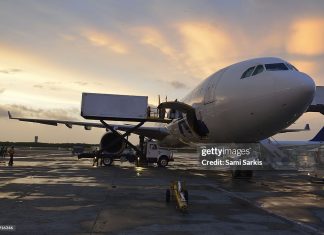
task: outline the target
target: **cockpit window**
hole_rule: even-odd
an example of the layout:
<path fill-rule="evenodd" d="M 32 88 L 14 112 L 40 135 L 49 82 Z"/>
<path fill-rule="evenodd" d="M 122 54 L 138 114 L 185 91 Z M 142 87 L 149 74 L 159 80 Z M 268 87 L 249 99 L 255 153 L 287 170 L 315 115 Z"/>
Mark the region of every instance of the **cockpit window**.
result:
<path fill-rule="evenodd" d="M 241 79 L 251 76 L 252 73 L 255 67 L 251 67 L 249 68 L 242 74 Z"/>
<path fill-rule="evenodd" d="M 256 66 L 256 67 L 252 75 L 253 76 L 258 74 L 264 71 L 264 69 L 263 65 L 260 65 Z"/>
<path fill-rule="evenodd" d="M 298 71 L 298 69 L 289 63 L 286 63 L 287 67 L 291 70 Z"/>
<path fill-rule="evenodd" d="M 283 63 L 276 63 L 272 64 L 265 64 L 265 67 L 267 71 L 275 71 L 288 70 L 288 67 Z"/>

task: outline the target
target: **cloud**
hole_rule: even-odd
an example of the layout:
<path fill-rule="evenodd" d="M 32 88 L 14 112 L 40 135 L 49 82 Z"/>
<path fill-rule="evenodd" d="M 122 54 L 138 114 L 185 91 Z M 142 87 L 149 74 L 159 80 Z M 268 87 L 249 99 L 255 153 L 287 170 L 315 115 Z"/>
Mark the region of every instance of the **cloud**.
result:
<path fill-rule="evenodd" d="M 322 55 L 324 54 L 324 18 L 315 18 L 313 19 L 304 19 L 298 20 L 292 24 L 290 37 L 288 39 L 286 44 L 286 48 L 289 53 L 303 55 L 311 56 Z"/>
<path fill-rule="evenodd" d="M 152 54 L 153 63 L 158 63 L 160 68 L 165 65 L 161 63 L 167 62 L 167 66 L 171 66 L 170 69 L 175 69 L 183 74 L 186 74 L 186 76 L 191 73 L 191 69 L 186 66 L 185 60 L 185 56 L 181 47 L 181 41 L 176 37 L 172 37 L 178 33 L 177 29 L 173 28 L 169 28 L 169 32 L 163 30 L 156 27 L 150 26 L 140 26 L 132 29 L 132 36 L 138 39 L 138 42 L 147 48 L 140 48 L 144 53 L 139 56 L 147 54 Z M 171 77 L 168 82 L 172 82 Z M 162 61 L 160 60 L 162 57 Z"/>
<path fill-rule="evenodd" d="M 219 69 L 228 65 L 229 61 L 232 62 L 237 53 L 235 48 L 235 44 L 228 33 L 221 28 L 207 22 L 193 22 L 189 21 L 174 24 L 168 31 L 163 31 L 153 27 L 138 27 L 133 30 L 139 37 L 139 43 L 155 48 L 173 62 L 173 66 L 185 73 L 201 78 L 209 75 Z"/>
<path fill-rule="evenodd" d="M 7 110 L 6 110 L 2 107 L 0 105 L 0 118 L 6 117 L 8 114 L 7 115 Z"/>
<path fill-rule="evenodd" d="M 70 120 L 75 119 L 79 116 L 79 110 L 74 108 L 66 109 L 47 109 L 35 108 L 23 105 L 20 105 L 13 104 L 9 105 L 0 105 L 0 118 L 6 118 L 8 117 L 8 113 L 6 112 L 10 111 L 14 116 L 19 117 L 41 118 L 48 119 Z"/>
<path fill-rule="evenodd" d="M 291 62 L 298 70 L 307 74 L 310 75 L 315 82 L 316 85 L 324 85 L 324 80 L 322 75 L 324 71 L 323 70 L 321 66 L 321 65 L 323 62 L 312 59 L 294 59 L 296 60 L 291 60 Z"/>
<path fill-rule="evenodd" d="M 11 68 L 13 69 L 4 69 L 0 70 L 0 73 L 7 74 L 13 74 L 18 73 L 23 71 L 23 70 L 15 68 Z"/>
<path fill-rule="evenodd" d="M 168 84 L 166 85 L 170 86 L 175 89 L 185 89 L 189 87 L 188 85 L 183 82 L 178 81 L 174 80 L 173 81 L 157 80 L 160 82 L 164 84 Z"/>
<path fill-rule="evenodd" d="M 140 27 L 133 30 L 140 35 L 140 43 L 150 46 L 157 49 L 163 54 L 173 59 L 177 59 L 177 54 L 178 54 L 175 49 L 174 49 L 163 35 L 158 29 L 151 27 Z"/>
<path fill-rule="evenodd" d="M 5 93 L 3 92 L 7 89 L 3 88 L 0 88 L 0 94 L 3 93 Z"/>
<path fill-rule="evenodd" d="M 168 83 L 174 88 L 177 89 L 181 89 L 188 88 L 188 87 L 185 83 L 177 81 L 172 81 Z"/>
<path fill-rule="evenodd" d="M 38 83 L 32 86 L 35 88 L 43 89 L 43 88 L 51 90 L 61 90 L 62 88 L 60 87 L 60 83 L 56 82 L 45 82 L 41 83 Z"/>
<path fill-rule="evenodd" d="M 76 81 L 72 83 L 82 86 L 88 86 L 89 84 L 89 82 L 81 81 Z"/>
<path fill-rule="evenodd" d="M 66 34 L 60 34 L 59 36 L 64 40 L 70 42 L 72 42 L 76 40 L 76 37 L 74 35 Z"/>
<path fill-rule="evenodd" d="M 316 63 L 312 61 L 304 60 L 292 60 L 291 62 L 296 68 L 302 72 L 309 73 L 316 73 L 318 71 L 318 67 Z"/>
<path fill-rule="evenodd" d="M 112 52 L 119 54 L 127 54 L 128 52 L 128 48 L 125 43 L 121 42 L 121 40 L 113 36 L 103 32 L 101 32 L 94 30 L 85 30 L 82 32 L 82 36 L 90 43 L 94 46 L 96 47 L 100 47 L 105 48 Z"/>
<path fill-rule="evenodd" d="M 235 44 L 228 33 L 223 29 L 218 26 L 205 22 L 185 22 L 178 25 L 178 29 L 182 37 L 183 44 L 184 48 L 184 60 L 188 69 L 189 67 L 193 73 L 201 77 L 202 75 L 205 76 L 209 75 L 216 70 L 228 65 L 228 61 L 231 61 L 233 57 L 237 57 L 237 51 L 235 48 Z"/>

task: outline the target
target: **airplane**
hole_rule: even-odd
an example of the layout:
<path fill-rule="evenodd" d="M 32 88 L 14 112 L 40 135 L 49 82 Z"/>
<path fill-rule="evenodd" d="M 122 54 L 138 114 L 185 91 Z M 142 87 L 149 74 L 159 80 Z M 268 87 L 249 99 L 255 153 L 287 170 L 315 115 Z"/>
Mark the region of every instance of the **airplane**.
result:
<path fill-rule="evenodd" d="M 319 148 L 324 147 L 324 127 L 322 127 L 320 131 L 311 139 L 307 141 L 274 141 L 273 144 L 282 149 L 296 149 L 301 148 L 304 150 L 318 149 Z"/>
<path fill-rule="evenodd" d="M 312 78 L 308 75 L 299 71 L 292 65 L 283 59 L 272 57 L 265 57 L 242 61 L 219 70 L 204 80 L 182 99 L 178 101 L 164 102 L 159 105 L 158 109 L 169 109 L 167 123 L 163 120 L 155 126 L 142 126 L 134 130 L 133 133 L 145 137 L 158 140 L 161 146 L 177 146 L 181 144 L 191 145 L 201 143 L 238 143 L 257 142 L 279 133 L 290 132 L 287 128 L 292 124 L 305 112 L 309 109 L 315 95 L 316 86 Z M 13 117 L 8 111 L 9 118 L 27 122 L 34 122 L 49 125 L 65 124 L 69 129 L 74 125 L 83 126 L 87 131 L 93 127 L 106 128 L 103 123 L 24 118 Z M 108 151 L 121 151 L 124 147 L 122 139 L 112 146 L 108 144 L 119 137 L 116 133 L 107 131 L 100 140 L 101 149 L 109 146 Z M 110 124 L 116 131 L 128 131 L 136 125 L 124 125 Z M 323 112 L 323 106 L 317 106 L 316 111 Z"/>
<path fill-rule="evenodd" d="M 324 127 L 322 127 L 320 131 L 311 139 L 307 141 L 280 141 L 276 140 L 272 137 L 260 141 L 260 143 L 271 155 L 266 154 L 265 156 L 267 163 L 271 165 L 275 169 L 290 169 L 288 170 L 297 169 L 302 171 L 306 170 L 309 171 L 307 175 L 314 177 L 314 179 L 318 179 L 323 178 L 324 154 Z"/>

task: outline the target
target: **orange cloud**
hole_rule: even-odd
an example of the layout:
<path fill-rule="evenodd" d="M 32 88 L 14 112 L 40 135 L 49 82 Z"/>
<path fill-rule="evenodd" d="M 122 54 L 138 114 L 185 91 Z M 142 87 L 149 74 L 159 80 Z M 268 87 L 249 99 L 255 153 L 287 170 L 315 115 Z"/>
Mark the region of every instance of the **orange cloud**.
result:
<path fill-rule="evenodd" d="M 143 44 L 151 46 L 157 49 L 162 53 L 171 58 L 175 59 L 177 58 L 175 49 L 170 45 L 166 39 L 157 29 L 150 27 L 141 27 L 134 30 L 140 35 L 141 35 L 140 42 Z"/>
<path fill-rule="evenodd" d="M 292 60 L 291 62 L 296 68 L 302 72 L 304 72 L 308 74 L 313 74 L 317 72 L 318 70 L 318 68 L 315 62 L 313 62 L 305 60 Z"/>
<path fill-rule="evenodd" d="M 298 70 L 307 74 L 312 77 L 317 85 L 322 85 L 324 84 L 323 82 L 321 68 L 318 63 L 318 61 L 299 60 L 292 60 L 291 62 Z"/>
<path fill-rule="evenodd" d="M 324 19 L 320 18 L 318 19 L 304 19 L 294 22 L 291 28 L 292 31 L 286 45 L 287 50 L 289 53 L 305 55 L 311 55 L 309 56 L 323 54 L 324 52 Z"/>
<path fill-rule="evenodd" d="M 52 106 L 58 103 L 68 105 L 79 105 L 81 92 L 85 91 L 102 92 L 107 92 L 120 91 L 126 93 L 131 93 L 132 89 L 123 87 L 121 81 L 117 79 L 105 77 L 92 77 L 92 81 L 86 86 L 81 86 L 74 81 L 76 77 L 81 80 L 87 80 L 90 78 L 82 72 L 61 66 L 43 56 L 37 54 L 24 49 L 18 48 L 0 43 L 0 70 L 9 71 L 5 73 L 0 73 L 1 88 L 6 88 L 6 92 L 1 97 L 2 103 L 28 103 L 37 106 Z M 95 82 L 99 80 L 109 80 L 109 90 L 105 87 Z M 12 72 L 18 70 L 22 72 Z"/>
<path fill-rule="evenodd" d="M 224 31 L 208 23 L 202 22 L 184 22 L 175 25 L 174 30 L 179 34 L 180 46 L 177 48 L 171 44 L 165 34 L 156 28 L 148 27 L 142 27 L 134 30 L 140 37 L 140 43 L 153 47 L 159 50 L 162 54 L 166 56 L 174 62 L 173 66 L 175 66 L 184 73 L 188 73 L 201 79 L 209 75 L 219 69 L 226 66 L 232 62 L 236 55 L 233 42 L 229 35 Z"/>
<path fill-rule="evenodd" d="M 125 54 L 129 51 L 128 50 L 127 46 L 122 42 L 114 37 L 105 33 L 100 32 L 93 30 L 84 30 L 82 34 L 86 40 L 87 40 L 93 45 L 98 47 L 102 47 L 106 48 L 111 51 L 118 54 Z"/>
<path fill-rule="evenodd" d="M 22 71 L 20 72 L 22 73 L 12 74 L 16 77 L 21 77 L 21 80 L 32 82 L 36 82 L 40 80 L 39 76 L 32 77 L 31 74 L 38 75 L 44 72 L 44 73 L 48 74 L 54 71 L 53 65 L 45 59 L 38 56 L 34 53 L 24 49 L 16 47 L 6 44 L 0 44 L 0 63 L 2 68 L 16 68 Z M 47 78 L 41 78 L 44 80 Z"/>
<path fill-rule="evenodd" d="M 226 32 L 219 28 L 207 23 L 187 22 L 178 25 L 178 29 L 182 37 L 185 55 L 184 58 L 186 61 L 187 67 L 191 69 L 193 73 L 199 75 L 200 77 L 209 75 L 219 69 L 223 67 L 228 65 L 231 60 L 236 56 L 235 45 L 230 36 Z"/>
<path fill-rule="evenodd" d="M 75 36 L 67 34 L 61 34 L 59 35 L 63 40 L 72 42 L 76 40 Z"/>

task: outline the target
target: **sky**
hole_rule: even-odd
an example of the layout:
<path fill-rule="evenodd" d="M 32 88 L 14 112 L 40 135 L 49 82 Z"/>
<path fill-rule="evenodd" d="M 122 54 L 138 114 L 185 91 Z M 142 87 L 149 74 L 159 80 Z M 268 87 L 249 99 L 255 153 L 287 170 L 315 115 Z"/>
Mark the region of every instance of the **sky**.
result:
<path fill-rule="evenodd" d="M 36 134 L 41 142 L 75 142 L 98 143 L 103 130 L 86 131 L 80 127 L 69 129 L 64 126 L 55 127 L 15 121 L 7 119 L 7 109 L 15 116 L 72 120 L 83 120 L 80 116 L 80 104 L 82 92 L 108 93 L 134 95 L 148 95 L 150 104 L 157 104 L 159 94 L 163 97 L 167 96 L 169 100 L 181 98 L 210 74 L 230 64 L 251 58 L 267 56 L 281 57 L 312 77 L 317 85 L 324 85 L 324 1 L 280 0 L 232 0 L 226 1 L 218 0 L 145 0 L 122 0 L 118 1 L 100 0 L 93 1 L 79 0 L 37 0 L 0 0 L 0 141 L 33 141 Z M 310 138 L 324 125 L 321 114 L 307 113 L 296 122 L 295 127 L 302 127 L 309 122 L 312 131 L 302 133 L 280 135 L 275 138 L 293 140 Z"/>

